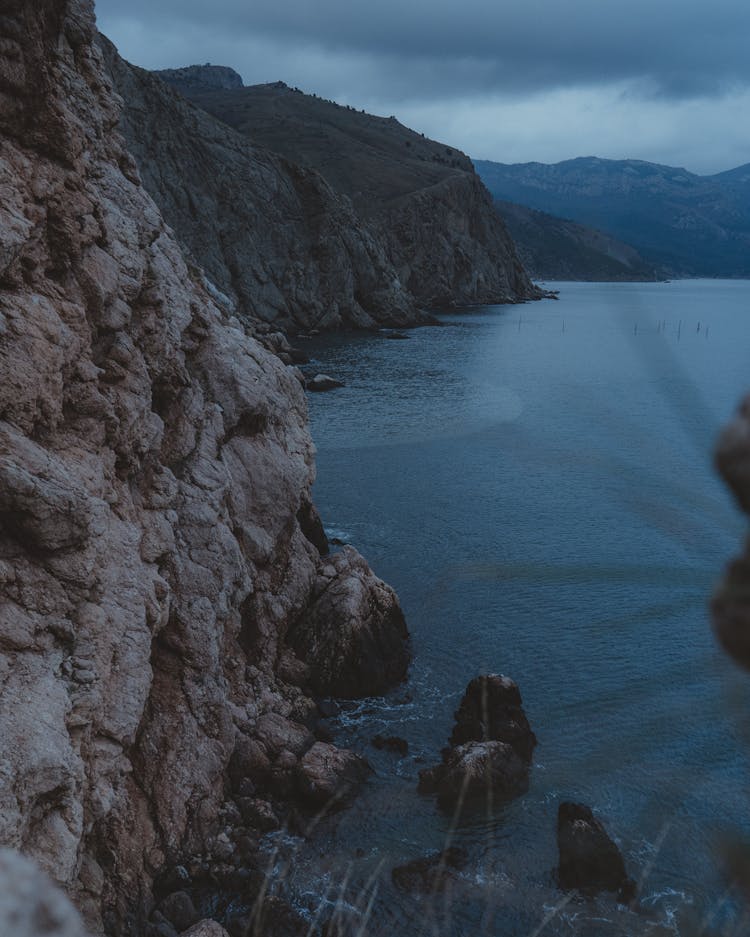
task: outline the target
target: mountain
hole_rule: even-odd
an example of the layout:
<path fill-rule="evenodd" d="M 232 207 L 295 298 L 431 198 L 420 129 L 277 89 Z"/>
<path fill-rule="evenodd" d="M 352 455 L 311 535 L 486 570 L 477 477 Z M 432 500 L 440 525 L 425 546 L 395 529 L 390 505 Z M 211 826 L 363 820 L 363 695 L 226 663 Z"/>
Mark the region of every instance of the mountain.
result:
<path fill-rule="evenodd" d="M 645 261 L 635 249 L 598 230 L 515 203 L 498 200 L 496 204 L 515 242 L 520 257 L 525 267 L 533 277 L 546 280 L 611 281 L 655 280 L 660 278 L 657 270 Z"/>
<path fill-rule="evenodd" d="M 469 158 L 458 150 L 427 139 L 401 125 L 395 118 L 378 117 L 303 93 L 280 82 L 233 89 L 215 89 L 209 70 L 203 67 L 204 83 L 195 83 L 195 70 L 156 73 L 207 113 L 256 147 L 280 155 L 291 166 L 321 179 L 353 209 L 359 227 L 370 235 L 396 273 L 396 281 L 418 307 L 518 301 L 540 296 L 523 269 L 509 235 Z M 131 95 L 118 88 L 126 102 L 126 111 L 135 110 L 125 134 L 135 150 L 154 145 L 138 132 L 139 116 Z M 155 197 L 169 218 L 170 206 L 157 193 Z"/>
<path fill-rule="evenodd" d="M 496 199 L 515 202 L 597 228 L 631 245 L 650 263 L 662 268 L 671 275 L 750 277 L 750 170 L 745 167 L 712 176 L 698 176 L 683 169 L 634 160 L 617 161 L 586 157 L 550 165 L 538 163 L 512 164 L 476 161 L 477 170 Z"/>

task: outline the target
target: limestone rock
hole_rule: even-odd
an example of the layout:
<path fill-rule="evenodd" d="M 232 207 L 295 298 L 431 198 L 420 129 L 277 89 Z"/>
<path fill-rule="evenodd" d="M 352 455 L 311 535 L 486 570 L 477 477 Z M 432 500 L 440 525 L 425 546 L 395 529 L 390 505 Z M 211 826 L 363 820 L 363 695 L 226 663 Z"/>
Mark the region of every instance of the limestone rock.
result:
<path fill-rule="evenodd" d="M 303 724 L 316 707 L 301 689 L 276 678 L 278 662 L 291 659 L 284 635 L 320 603 L 328 565 L 300 527 L 299 510 L 310 502 L 314 469 L 304 393 L 295 372 L 248 335 L 225 297 L 185 257 L 147 192 L 116 128 L 120 115 L 95 37 L 91 0 L 17 0 L 0 17 L 0 652 L 0 840 L 34 858 L 72 896 L 93 933 L 147 933 L 156 875 L 194 857 L 220 871 L 240 849 L 225 833 L 226 794 L 237 775 L 240 796 L 254 796 L 255 776 L 285 777 L 292 789 L 297 764 L 315 740 Z M 380 603 L 387 591 L 353 550 L 338 571 L 357 578 L 362 611 Z M 277 177 L 269 168 L 268 205 Z M 163 914 L 156 928 L 171 928 Z"/>
<path fill-rule="evenodd" d="M 183 932 L 179 937 L 229 937 L 227 932 L 218 922 L 208 919 L 204 919 Z"/>
<path fill-rule="evenodd" d="M 320 392 L 334 389 L 345 386 L 342 382 L 326 374 L 316 374 L 315 376 L 306 381 L 306 387 L 309 391 Z"/>
<path fill-rule="evenodd" d="M 589 893 L 604 891 L 616 892 L 620 901 L 627 903 L 635 898 L 635 883 L 627 875 L 621 853 L 600 822 L 586 805 L 565 802 L 560 804 L 558 811 L 557 836 L 559 855 L 558 878 L 561 889 L 576 889 Z"/>
<path fill-rule="evenodd" d="M 355 793 L 371 772 L 369 765 L 364 759 L 352 752 L 339 749 L 328 743 L 316 742 L 300 761 L 297 770 L 297 787 L 300 798 L 307 806 L 317 809 L 325 807 L 330 809 L 342 806 Z"/>
<path fill-rule="evenodd" d="M 371 572 L 357 552 L 348 546 L 329 558 L 316 582 L 313 599 L 306 612 L 290 633 L 288 640 L 298 655 L 310 668 L 310 683 L 320 696 L 361 697 L 379 694 L 405 678 L 410 658 L 408 635 L 402 612 L 395 593 L 382 581 L 374 580 Z"/>

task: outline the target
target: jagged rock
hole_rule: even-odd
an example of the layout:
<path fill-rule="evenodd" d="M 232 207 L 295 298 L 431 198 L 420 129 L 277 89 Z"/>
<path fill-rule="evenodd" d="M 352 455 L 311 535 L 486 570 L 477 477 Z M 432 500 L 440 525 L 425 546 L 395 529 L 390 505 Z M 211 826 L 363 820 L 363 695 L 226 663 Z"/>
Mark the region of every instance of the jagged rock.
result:
<path fill-rule="evenodd" d="M 239 798 L 238 803 L 243 819 L 246 824 L 263 833 L 277 829 L 281 826 L 278 816 L 269 802 L 259 798 Z"/>
<path fill-rule="evenodd" d="M 306 387 L 309 391 L 320 392 L 330 390 L 344 386 L 344 383 L 324 374 L 317 374 L 306 382 Z"/>
<path fill-rule="evenodd" d="M 396 736 L 391 736 L 385 737 L 381 735 L 376 735 L 372 740 L 373 746 L 378 749 L 384 749 L 395 753 L 404 758 L 408 753 L 409 749 L 408 742 L 403 738 Z"/>
<path fill-rule="evenodd" d="M 309 501 L 314 471 L 304 393 L 296 375 L 244 331 L 225 295 L 189 264 L 147 192 L 116 128 L 120 114 L 97 46 L 90 0 L 17 0 L 0 17 L 0 473 L 0 742 L 4 780 L 0 787 L 0 838 L 35 858 L 74 897 L 92 931 L 146 933 L 156 873 L 197 855 L 217 866 L 236 849 L 223 833 L 226 790 L 236 780 L 238 797 L 282 777 L 292 791 L 296 767 L 312 738 L 299 721 L 316 707 L 298 688 L 277 680 L 276 668 L 288 650 L 284 634 L 319 604 L 328 566 L 301 530 L 297 512 Z M 352 549 L 337 574 L 356 578 L 362 597 L 356 613 L 381 602 L 385 588 Z M 348 643 L 352 629 L 371 627 L 370 614 L 344 631 Z"/>
<path fill-rule="evenodd" d="M 354 753 L 323 742 L 316 742 L 298 763 L 296 779 L 299 796 L 306 806 L 316 809 L 326 807 L 330 809 L 344 805 L 358 789 L 371 773 L 371 768 L 365 760 Z"/>
<path fill-rule="evenodd" d="M 9 937 L 90 937 L 79 915 L 63 892 L 28 859 L 8 849 L 0 849 L 0 933 Z"/>
<path fill-rule="evenodd" d="M 523 710 L 520 692 L 514 681 L 502 675 L 490 674 L 477 676 L 469 683 L 455 716 L 456 721 L 451 735 L 449 747 L 443 750 L 441 764 L 419 772 L 419 793 L 437 794 L 439 806 L 447 810 L 481 801 L 486 804 L 488 799 L 509 799 L 528 790 L 530 764 L 536 740 Z"/>
<path fill-rule="evenodd" d="M 408 635 L 396 594 L 384 582 L 373 590 L 370 570 L 349 546 L 328 558 L 316 583 L 314 599 L 303 618 L 295 626 L 288 638 L 297 655 L 307 663 L 311 670 L 310 682 L 317 695 L 356 698 L 380 693 L 405 678 L 410 658 Z"/>
<path fill-rule="evenodd" d="M 528 790 L 529 778 L 528 765 L 522 760 L 511 746 L 501 742 L 471 742 L 448 749 L 441 764 L 433 768 L 420 772 L 419 789 L 421 793 L 436 793 L 438 805 L 446 811 L 490 803 L 510 799 Z"/>
<path fill-rule="evenodd" d="M 450 739 L 450 744 L 455 746 L 470 741 L 501 741 L 510 745 L 524 761 L 530 761 L 536 744 L 536 739 L 523 709 L 520 692 L 516 683 L 508 677 L 496 674 L 476 676 L 469 684 L 455 716 L 456 721 Z"/>
<path fill-rule="evenodd" d="M 559 855 L 558 878 L 561 889 L 575 889 L 591 894 L 601 891 L 616 892 L 621 903 L 630 903 L 635 897 L 635 883 L 627 875 L 620 851 L 601 823 L 586 805 L 568 802 L 560 803 L 558 811 L 557 836 Z"/>
<path fill-rule="evenodd" d="M 448 847 L 440 852 L 405 864 L 394 868 L 391 873 L 392 882 L 401 890 L 422 893 L 435 893 L 443 890 L 456 879 L 455 872 L 464 868 L 468 861 L 468 855 L 465 850 L 459 847 Z"/>

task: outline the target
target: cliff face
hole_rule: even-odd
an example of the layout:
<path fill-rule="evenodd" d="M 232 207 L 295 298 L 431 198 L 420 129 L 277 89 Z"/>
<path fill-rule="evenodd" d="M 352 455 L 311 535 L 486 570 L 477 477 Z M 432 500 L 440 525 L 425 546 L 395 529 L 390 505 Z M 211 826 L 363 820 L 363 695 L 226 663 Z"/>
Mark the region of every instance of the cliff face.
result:
<path fill-rule="evenodd" d="M 253 144 L 201 109 L 195 107 L 154 76 L 123 61 L 108 40 L 100 38 L 110 74 L 124 103 L 120 126 L 147 189 L 191 255 L 221 290 L 236 300 L 237 313 L 246 321 L 259 320 L 289 331 L 417 323 L 422 317 L 412 296 L 402 287 L 395 269 L 378 238 L 358 220 L 349 203 L 336 194 L 316 172 L 299 167 Z M 182 90 L 189 90 L 201 75 L 188 68 Z"/>
<path fill-rule="evenodd" d="M 289 632 L 323 618 L 329 631 L 343 614 L 350 646 L 387 635 L 398 660 L 387 676 L 398 680 L 406 666 L 405 632 L 394 595 L 351 549 L 325 561 L 301 530 L 315 527 L 309 496 L 314 464 L 299 378 L 246 334 L 187 265 L 116 132 L 119 114 L 94 36 L 91 0 L 10 0 L 0 21 L 0 613 L 0 844 L 23 850 L 69 891 L 95 930 L 142 934 L 156 874 L 191 855 L 232 859 L 241 827 L 232 799 L 243 782 L 292 797 L 309 790 L 316 767 L 315 705 L 306 694 L 307 671 L 284 641 Z M 322 617 L 318 605 L 333 593 L 341 598 Z"/>
<path fill-rule="evenodd" d="M 423 308 L 430 305 L 517 301 L 540 296 L 521 266 L 511 239 L 465 154 L 425 139 L 392 120 L 374 117 L 293 91 L 281 83 L 250 88 L 217 88 L 213 68 L 199 67 L 157 73 L 164 82 L 123 62 L 105 41 L 105 51 L 117 89 L 125 102 L 121 126 L 151 194 L 195 259 L 221 287 L 239 300 L 239 308 L 288 329 L 415 324 L 424 319 Z M 165 86 L 166 81 L 200 107 L 193 107 Z"/>

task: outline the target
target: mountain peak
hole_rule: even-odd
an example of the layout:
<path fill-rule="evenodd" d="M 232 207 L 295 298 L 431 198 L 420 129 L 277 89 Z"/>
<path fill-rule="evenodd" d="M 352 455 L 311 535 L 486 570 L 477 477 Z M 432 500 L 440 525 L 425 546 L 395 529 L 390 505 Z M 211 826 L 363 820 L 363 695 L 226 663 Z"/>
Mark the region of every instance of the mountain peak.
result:
<path fill-rule="evenodd" d="M 164 80 L 183 89 L 234 90 L 244 87 L 243 78 L 233 69 L 226 66 L 218 66 L 207 63 L 203 65 L 193 65 L 181 68 L 156 71 L 155 74 Z"/>

